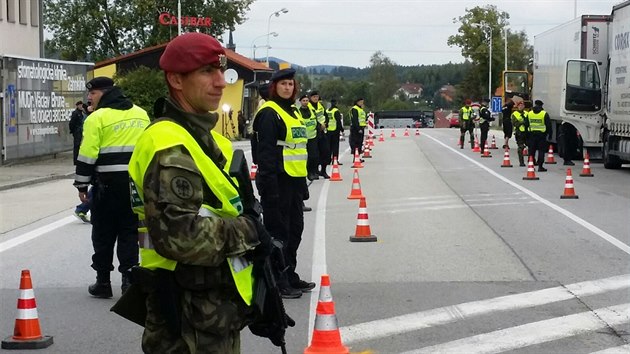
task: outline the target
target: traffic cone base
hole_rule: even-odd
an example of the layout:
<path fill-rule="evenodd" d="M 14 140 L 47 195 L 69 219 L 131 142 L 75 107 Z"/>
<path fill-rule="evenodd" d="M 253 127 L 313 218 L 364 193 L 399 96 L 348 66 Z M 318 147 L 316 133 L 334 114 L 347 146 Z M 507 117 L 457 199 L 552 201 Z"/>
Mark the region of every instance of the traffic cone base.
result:
<path fill-rule="evenodd" d="M 484 158 L 491 158 L 492 156 L 489 151 L 489 148 L 487 142 L 485 142 L 483 154 L 481 154 L 481 157 Z"/>
<path fill-rule="evenodd" d="M 570 168 L 567 169 L 567 174 L 565 179 L 565 183 L 564 192 L 562 196 L 561 194 L 561 199 L 578 199 L 578 195 L 575 194 L 573 178 L 572 177 L 572 172 Z"/>
<path fill-rule="evenodd" d="M 332 293 L 330 289 L 330 277 L 326 274 L 321 275 L 320 292 L 316 310 L 316 315 L 311 342 L 309 346 L 304 350 L 304 354 L 328 353 L 329 354 L 349 354 L 349 348 L 343 345 L 336 315 Z"/>
<path fill-rule="evenodd" d="M 361 237 L 354 236 L 350 236 L 349 239 L 350 242 L 375 242 L 377 241 L 377 237 L 373 235 L 368 235 L 370 236 L 359 236 Z"/>
<path fill-rule="evenodd" d="M 37 311 L 36 303 L 29 270 L 22 270 L 21 274 L 20 285 L 17 307 L 18 313 L 15 321 L 14 334 L 1 342 L 1 349 L 40 349 L 45 348 L 53 344 L 53 336 L 43 336 L 41 332 Z"/>

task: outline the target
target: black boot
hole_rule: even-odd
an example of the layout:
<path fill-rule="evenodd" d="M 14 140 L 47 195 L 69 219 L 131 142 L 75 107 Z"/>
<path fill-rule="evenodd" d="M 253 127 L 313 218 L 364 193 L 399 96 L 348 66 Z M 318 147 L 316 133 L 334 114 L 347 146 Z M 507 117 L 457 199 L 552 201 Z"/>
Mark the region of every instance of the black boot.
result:
<path fill-rule="evenodd" d="M 100 298 L 111 298 L 113 295 L 109 276 L 109 272 L 105 273 L 101 273 L 97 274 L 96 282 L 88 287 L 89 294 L 95 297 Z"/>
<path fill-rule="evenodd" d="M 324 166 L 322 166 L 321 171 L 320 169 L 319 175 L 325 179 L 329 179 L 330 177 L 326 172 L 326 167 Z"/>

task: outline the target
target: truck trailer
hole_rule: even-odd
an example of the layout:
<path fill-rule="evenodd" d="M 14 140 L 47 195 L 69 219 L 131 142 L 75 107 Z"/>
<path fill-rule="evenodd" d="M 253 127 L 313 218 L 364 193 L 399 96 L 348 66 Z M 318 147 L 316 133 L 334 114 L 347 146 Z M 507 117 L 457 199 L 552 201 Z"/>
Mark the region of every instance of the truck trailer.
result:
<path fill-rule="evenodd" d="M 532 95 L 534 100 L 542 100 L 552 120 L 552 142 L 559 143 L 559 151 L 561 155 L 575 153 L 571 151 L 563 151 L 562 131 L 576 132 L 580 154 L 586 149 L 592 158 L 603 159 L 606 168 L 619 168 L 622 163 L 630 163 L 630 77 L 628 73 L 630 65 L 630 50 L 628 46 L 628 35 L 630 31 L 630 0 L 613 7 L 611 15 L 583 15 L 571 21 L 536 36 L 534 44 L 533 82 Z M 566 124 L 565 129 L 560 129 L 561 124 Z"/>

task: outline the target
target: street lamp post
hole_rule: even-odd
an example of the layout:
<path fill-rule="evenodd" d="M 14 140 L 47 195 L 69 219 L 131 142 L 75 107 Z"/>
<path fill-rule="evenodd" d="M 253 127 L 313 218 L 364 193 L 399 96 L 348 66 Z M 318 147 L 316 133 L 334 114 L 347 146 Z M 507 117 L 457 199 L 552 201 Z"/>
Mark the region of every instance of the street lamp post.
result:
<path fill-rule="evenodd" d="M 178 29 L 178 36 L 182 34 L 181 17 L 181 0 L 178 0 L 177 8 L 178 14 L 177 12 L 178 19 L 177 17 Z"/>
<path fill-rule="evenodd" d="M 269 33 L 255 37 L 253 41 L 252 42 L 252 59 L 254 60 L 256 59 L 255 52 L 256 48 L 267 47 L 265 46 L 257 46 L 253 43 L 257 42 L 255 41 L 261 38 L 270 36 L 277 37 L 279 33 L 275 32 L 269 32 Z"/>
<path fill-rule="evenodd" d="M 289 9 L 283 8 L 270 14 L 268 21 L 268 25 L 267 32 L 269 34 L 270 32 L 270 23 L 273 16 L 279 17 L 281 13 L 287 13 Z M 267 36 L 266 61 L 267 66 L 269 67 L 269 36 L 268 34 Z"/>
<path fill-rule="evenodd" d="M 508 37 L 507 28 L 505 27 L 503 28 L 504 34 L 504 71 L 507 71 L 508 69 L 507 61 L 508 57 L 507 47 Z"/>

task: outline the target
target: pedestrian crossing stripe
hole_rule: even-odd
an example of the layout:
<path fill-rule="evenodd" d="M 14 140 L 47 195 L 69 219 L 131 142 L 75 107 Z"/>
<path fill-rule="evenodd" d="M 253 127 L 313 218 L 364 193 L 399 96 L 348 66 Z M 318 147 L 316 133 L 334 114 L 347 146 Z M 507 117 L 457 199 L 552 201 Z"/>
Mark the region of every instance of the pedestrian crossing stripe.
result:
<path fill-rule="evenodd" d="M 468 318 L 496 312 L 522 309 L 604 293 L 630 287 L 630 274 L 577 283 L 534 291 L 453 305 L 394 317 L 357 324 L 340 328 L 343 342 L 347 344 L 377 339 L 455 322 Z"/>

